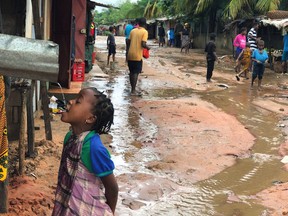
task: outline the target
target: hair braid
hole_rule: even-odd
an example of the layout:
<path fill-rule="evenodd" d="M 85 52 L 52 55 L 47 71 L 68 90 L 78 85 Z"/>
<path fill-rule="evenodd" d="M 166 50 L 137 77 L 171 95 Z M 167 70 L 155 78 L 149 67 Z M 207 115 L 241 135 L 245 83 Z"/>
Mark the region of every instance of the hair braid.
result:
<path fill-rule="evenodd" d="M 108 133 L 113 123 L 114 113 L 114 109 L 113 105 L 111 101 L 104 93 L 99 91 L 95 88 L 89 88 L 87 89 L 91 89 L 97 94 L 93 95 L 97 98 L 97 103 L 96 103 L 94 108 L 93 108 L 92 112 L 96 117 L 97 118 L 95 123 L 92 128 L 92 129 L 96 131 L 97 133 L 102 134 Z"/>

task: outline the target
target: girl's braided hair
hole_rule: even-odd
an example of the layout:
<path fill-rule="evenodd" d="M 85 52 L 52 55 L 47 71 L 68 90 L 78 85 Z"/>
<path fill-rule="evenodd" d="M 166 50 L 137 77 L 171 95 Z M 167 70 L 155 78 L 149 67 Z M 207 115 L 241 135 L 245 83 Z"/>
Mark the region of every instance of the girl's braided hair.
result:
<path fill-rule="evenodd" d="M 98 99 L 96 104 L 91 111 L 96 117 L 97 118 L 95 123 L 92 127 L 92 130 L 94 130 L 99 134 L 105 134 L 109 132 L 110 128 L 113 123 L 114 113 L 114 109 L 113 105 L 111 101 L 104 93 L 99 91 L 96 88 L 90 87 L 88 89 L 94 90 L 95 94 L 94 96 Z"/>

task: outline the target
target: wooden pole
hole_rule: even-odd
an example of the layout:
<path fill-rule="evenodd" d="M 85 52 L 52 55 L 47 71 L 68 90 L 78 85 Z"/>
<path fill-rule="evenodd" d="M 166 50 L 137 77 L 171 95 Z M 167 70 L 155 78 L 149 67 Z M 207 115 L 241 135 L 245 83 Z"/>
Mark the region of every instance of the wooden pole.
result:
<path fill-rule="evenodd" d="M 49 103 L 48 95 L 47 90 L 47 86 L 46 82 L 40 82 L 40 86 L 42 99 L 41 98 L 42 103 L 43 113 L 44 118 L 45 130 L 46 140 L 52 140 L 52 132 L 50 118 Z"/>
<path fill-rule="evenodd" d="M 28 91 L 28 96 L 29 100 L 27 100 L 27 125 L 28 143 L 28 149 L 27 156 L 30 157 L 35 157 L 35 142 L 34 144 L 35 136 L 34 122 L 33 107 L 33 100 L 32 100 L 34 92 L 35 86 L 35 81 L 32 81 L 30 89 Z"/>
<path fill-rule="evenodd" d="M 20 130 L 19 145 L 18 149 L 19 159 L 19 175 L 23 175 L 24 174 L 25 148 L 25 143 L 26 127 L 27 111 L 26 113 L 27 95 L 27 90 L 25 89 L 21 89 L 21 105 L 22 109 L 21 113 Z"/>
<path fill-rule="evenodd" d="M 42 101 L 43 113 L 44 118 L 45 130 L 46 140 L 52 140 L 52 132 L 50 119 L 50 115 L 49 106 L 48 108 L 49 102 L 47 88 L 47 83 L 45 82 L 40 82 L 41 96 L 42 96 L 41 101 Z M 43 39 L 43 33 L 41 30 L 41 23 L 39 11 L 40 9 L 38 0 L 31 0 L 32 4 L 33 16 L 35 32 L 35 35 L 36 39 Z"/>

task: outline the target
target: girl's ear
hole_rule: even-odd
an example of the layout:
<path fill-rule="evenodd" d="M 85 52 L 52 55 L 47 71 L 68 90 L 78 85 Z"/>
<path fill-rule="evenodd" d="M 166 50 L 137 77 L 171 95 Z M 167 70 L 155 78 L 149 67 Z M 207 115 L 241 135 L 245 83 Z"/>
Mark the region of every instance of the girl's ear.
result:
<path fill-rule="evenodd" d="M 97 118 L 97 116 L 92 116 L 88 118 L 88 120 L 87 118 L 85 122 L 88 124 L 94 124 L 96 122 Z"/>

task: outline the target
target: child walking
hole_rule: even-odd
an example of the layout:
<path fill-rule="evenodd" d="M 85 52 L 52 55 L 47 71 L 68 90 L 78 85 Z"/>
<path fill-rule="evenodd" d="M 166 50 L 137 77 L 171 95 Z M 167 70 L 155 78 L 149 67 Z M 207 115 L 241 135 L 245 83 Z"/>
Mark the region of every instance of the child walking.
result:
<path fill-rule="evenodd" d="M 210 41 L 206 44 L 205 51 L 206 52 L 207 52 L 206 58 L 207 62 L 207 69 L 206 80 L 207 82 L 211 82 L 211 78 L 213 74 L 214 66 L 216 59 L 218 62 L 218 58 L 216 54 L 216 45 L 215 43 L 216 35 L 215 33 L 211 33 L 210 36 Z"/>
<path fill-rule="evenodd" d="M 241 63 L 243 66 L 244 67 L 243 70 L 239 72 L 236 76 L 237 81 L 240 81 L 240 77 L 244 72 L 244 77 L 245 79 L 249 79 L 247 75 L 249 72 L 251 64 L 251 53 L 250 44 L 248 43 L 246 43 L 246 45 L 245 49 L 242 50 L 237 59 L 236 62 L 241 62 Z"/>
<path fill-rule="evenodd" d="M 115 62 L 116 46 L 115 39 L 114 35 L 116 30 L 114 30 L 116 29 L 112 26 L 109 27 L 109 32 L 110 32 L 107 39 L 107 43 L 108 55 L 107 60 L 107 64 L 108 66 L 110 61 L 110 57 L 112 54 L 112 58 L 113 62 Z"/>
<path fill-rule="evenodd" d="M 95 88 L 87 88 L 80 91 L 76 99 L 69 102 L 67 106 L 67 111 L 62 114 L 61 121 L 71 124 L 71 131 L 67 133 L 64 142 L 58 177 L 58 181 L 55 199 L 55 205 L 51 216 L 87 215 L 99 216 L 108 215 L 112 216 L 115 211 L 118 194 L 118 185 L 113 173 L 114 168 L 114 164 L 108 151 L 101 142 L 100 135 L 109 131 L 113 121 L 114 110 L 113 105 L 106 95 L 100 92 Z"/>
<path fill-rule="evenodd" d="M 265 68 L 265 65 L 264 65 L 268 58 L 268 54 L 267 53 L 264 49 L 264 42 L 263 40 L 259 40 L 257 46 L 258 44 L 258 49 L 256 49 L 254 50 L 252 55 L 253 67 L 252 80 L 251 85 L 251 89 L 253 89 L 253 84 L 256 78 L 258 77 L 258 90 L 261 90 L 261 84 Z"/>

